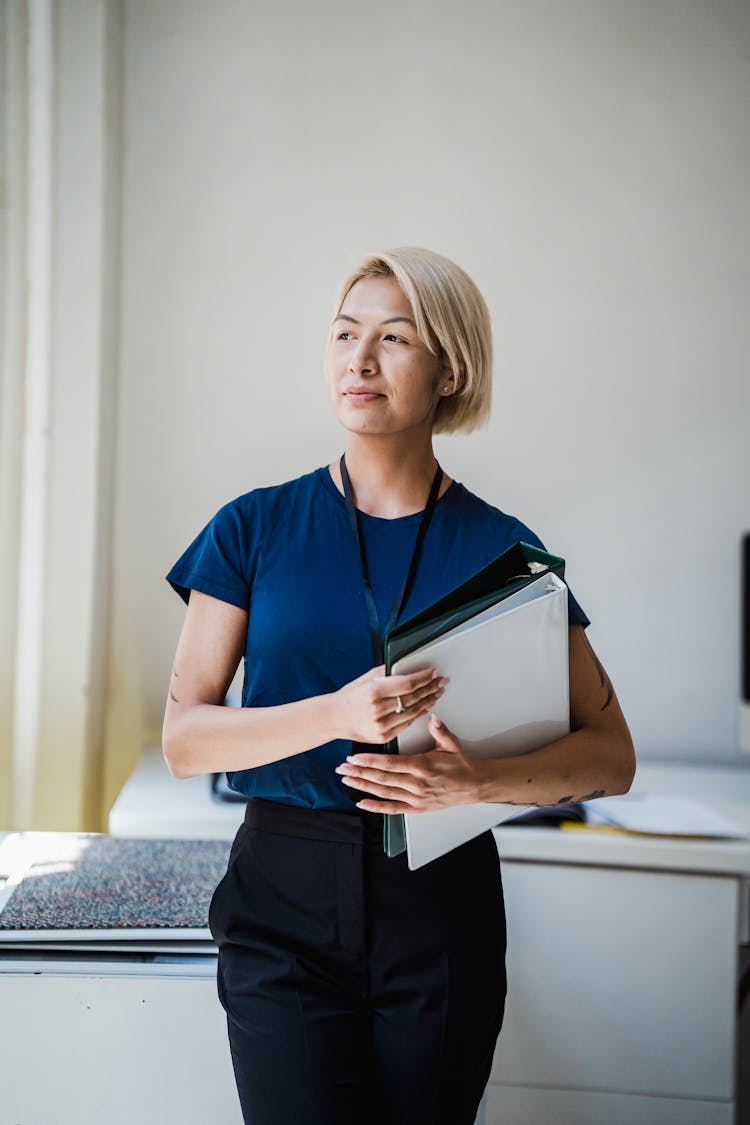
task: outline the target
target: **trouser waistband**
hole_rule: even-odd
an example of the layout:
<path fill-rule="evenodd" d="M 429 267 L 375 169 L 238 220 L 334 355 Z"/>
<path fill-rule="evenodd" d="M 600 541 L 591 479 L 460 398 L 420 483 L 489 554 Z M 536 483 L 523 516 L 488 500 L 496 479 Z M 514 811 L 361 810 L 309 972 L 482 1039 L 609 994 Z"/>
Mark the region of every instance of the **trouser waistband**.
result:
<path fill-rule="evenodd" d="M 248 798 L 245 816 L 245 825 L 256 830 L 288 836 L 344 843 L 363 844 L 376 839 L 382 841 L 384 814 L 366 812 L 360 809 L 352 813 L 326 809 L 314 809 L 290 805 L 259 798 Z"/>

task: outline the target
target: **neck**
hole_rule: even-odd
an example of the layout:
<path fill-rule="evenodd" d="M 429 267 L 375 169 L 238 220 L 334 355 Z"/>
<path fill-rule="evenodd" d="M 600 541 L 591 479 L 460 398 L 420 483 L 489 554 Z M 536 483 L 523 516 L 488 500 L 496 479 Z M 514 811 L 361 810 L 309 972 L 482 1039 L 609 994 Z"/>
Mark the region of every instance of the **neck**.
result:
<path fill-rule="evenodd" d="M 365 439 L 360 435 L 350 434 L 345 453 L 347 470 L 350 477 L 356 506 L 360 511 L 383 518 L 396 518 L 424 510 L 437 465 L 430 438 L 424 443 L 394 441 L 390 436 L 374 438 L 371 434 Z M 343 492 L 338 461 L 329 467 L 336 486 Z M 441 495 L 451 482 L 444 474 Z"/>

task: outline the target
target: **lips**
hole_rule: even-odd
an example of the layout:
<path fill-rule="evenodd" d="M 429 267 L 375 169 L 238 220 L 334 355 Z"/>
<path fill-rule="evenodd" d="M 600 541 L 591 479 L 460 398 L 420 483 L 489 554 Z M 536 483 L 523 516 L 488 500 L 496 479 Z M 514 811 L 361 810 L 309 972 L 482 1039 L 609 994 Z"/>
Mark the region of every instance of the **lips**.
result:
<path fill-rule="evenodd" d="M 354 403 L 366 403 L 375 400 L 384 396 L 378 392 L 376 392 L 366 387 L 352 387 L 343 392 L 344 396 Z"/>

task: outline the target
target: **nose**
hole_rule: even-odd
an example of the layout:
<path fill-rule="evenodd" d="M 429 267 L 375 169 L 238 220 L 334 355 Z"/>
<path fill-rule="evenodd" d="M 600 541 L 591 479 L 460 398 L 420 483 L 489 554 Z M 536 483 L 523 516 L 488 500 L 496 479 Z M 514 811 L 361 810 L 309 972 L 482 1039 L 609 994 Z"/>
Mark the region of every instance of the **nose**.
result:
<path fill-rule="evenodd" d="M 371 349 L 367 340 L 363 338 L 357 344 L 351 355 L 349 363 L 349 370 L 353 373 L 359 376 L 371 375 L 375 373 L 377 369 L 377 361 Z"/>

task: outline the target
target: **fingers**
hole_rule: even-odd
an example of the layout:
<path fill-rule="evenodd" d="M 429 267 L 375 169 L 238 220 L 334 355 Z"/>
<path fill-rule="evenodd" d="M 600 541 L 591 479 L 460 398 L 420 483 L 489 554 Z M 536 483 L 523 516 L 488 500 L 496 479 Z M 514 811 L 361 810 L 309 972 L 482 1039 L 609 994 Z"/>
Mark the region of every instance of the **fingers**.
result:
<path fill-rule="evenodd" d="M 380 713 L 384 714 L 391 710 L 400 714 L 409 709 L 417 709 L 426 703 L 439 697 L 450 680 L 433 669 L 407 676 L 398 676 L 384 677 L 379 687 Z"/>
<path fill-rule="evenodd" d="M 428 668 L 413 673 L 393 675 L 384 678 L 388 691 L 388 695 L 392 697 L 410 695 L 428 686 L 431 682 L 446 679 L 434 668 Z"/>
<path fill-rule="evenodd" d="M 384 813 L 421 812 L 480 800 L 480 788 L 475 769 L 463 754 L 460 741 L 439 718 L 431 714 L 428 728 L 436 741 L 433 750 L 415 754 L 383 754 L 363 752 L 350 755 L 334 769 L 344 785 L 364 792 L 369 796 L 357 802 L 357 808 Z"/>
<path fill-rule="evenodd" d="M 427 714 L 443 694 L 448 680 L 434 668 L 427 668 L 411 673 L 393 676 L 383 676 L 384 666 L 372 669 L 357 680 L 341 689 L 337 694 L 344 706 L 342 721 L 346 736 L 354 741 L 388 742 L 404 731 L 417 719 Z"/>
<path fill-rule="evenodd" d="M 430 732 L 434 739 L 437 747 L 444 750 L 457 751 L 461 749 L 460 742 L 458 738 L 445 725 L 436 715 L 432 714 L 429 719 L 429 726 Z"/>
<path fill-rule="evenodd" d="M 380 799 L 364 799 L 356 803 L 356 807 L 365 811 L 374 813 L 393 814 L 413 813 L 418 811 L 413 805 L 403 802 L 379 800 Z"/>
<path fill-rule="evenodd" d="M 364 792 L 368 796 L 356 803 L 358 807 L 370 811 L 394 813 L 399 812 L 419 812 L 431 807 L 436 808 L 445 804 L 444 792 L 446 787 L 435 774 L 435 763 L 430 761 L 431 755 L 371 755 L 361 754 L 356 756 L 357 766 L 350 764 L 355 758 L 341 764 L 335 771 L 344 785 Z M 370 760 L 374 758 L 380 765 L 365 766 L 360 759 Z"/>
<path fill-rule="evenodd" d="M 409 693 L 403 694 L 399 696 L 405 709 L 412 707 L 420 707 L 427 703 L 433 702 L 442 695 L 448 682 L 447 677 L 441 677 L 436 680 L 432 680 L 427 684 L 416 689 Z"/>
<path fill-rule="evenodd" d="M 378 693 L 372 704 L 374 720 L 380 742 L 389 741 L 405 730 L 418 718 L 428 713 L 443 694 L 448 680 L 431 669 L 406 676 L 386 677 L 372 690 Z"/>
<path fill-rule="evenodd" d="M 408 801 L 410 795 L 416 796 L 421 794 L 423 786 L 412 775 L 404 774 L 397 775 L 389 774 L 386 780 L 380 781 L 383 775 L 374 770 L 360 770 L 357 777 L 340 776 L 342 783 L 350 787 L 364 789 L 370 794 L 375 796 L 392 799 L 397 798 Z"/>
<path fill-rule="evenodd" d="M 430 709 L 435 702 L 443 695 L 447 680 L 441 676 L 438 680 L 434 680 L 412 692 L 396 693 L 380 698 L 376 706 L 376 718 L 384 718 L 394 715 L 397 723 L 410 723 L 419 715 Z"/>
<path fill-rule="evenodd" d="M 385 677 L 385 665 L 381 665 L 371 669 L 360 678 L 363 680 L 367 680 Z"/>
<path fill-rule="evenodd" d="M 408 728 L 417 719 L 427 714 L 431 709 L 436 701 L 442 696 L 444 688 L 440 687 L 437 691 L 426 696 L 417 704 L 406 707 L 399 713 L 393 708 L 391 700 L 391 709 L 380 715 L 376 721 L 377 726 L 382 736 L 382 741 L 390 741 Z"/>
<path fill-rule="evenodd" d="M 368 796 L 357 803 L 358 807 L 370 811 L 394 813 L 409 811 L 419 811 L 424 802 L 425 779 L 419 775 L 381 771 L 375 768 L 357 768 L 353 771 L 356 776 L 346 776 L 350 768 L 345 762 L 336 769 L 343 784 L 349 787 L 365 792 Z M 381 762 L 391 757 L 380 755 Z"/>
<path fill-rule="evenodd" d="M 340 777 L 342 784 L 365 795 L 357 802 L 359 808 L 369 808 L 361 801 L 366 800 L 393 803 L 391 807 L 376 807 L 372 811 L 391 812 L 409 811 L 422 812 L 463 804 L 475 803 L 481 799 L 481 787 L 476 776 L 460 764 L 458 769 L 449 766 L 444 762 L 427 769 L 423 775 L 407 776 L 386 772 L 374 777 L 366 776 L 371 772 L 358 769 L 355 774 Z M 457 762 L 456 758 L 451 756 L 448 762 Z M 404 805 L 406 808 L 395 808 L 396 804 Z M 438 759 L 447 757 L 438 753 Z"/>
<path fill-rule="evenodd" d="M 339 774 L 355 774 L 361 777 L 361 771 L 368 769 L 388 773 L 414 773 L 420 755 L 411 755 L 364 752 L 360 752 L 348 756 L 334 771 Z"/>

